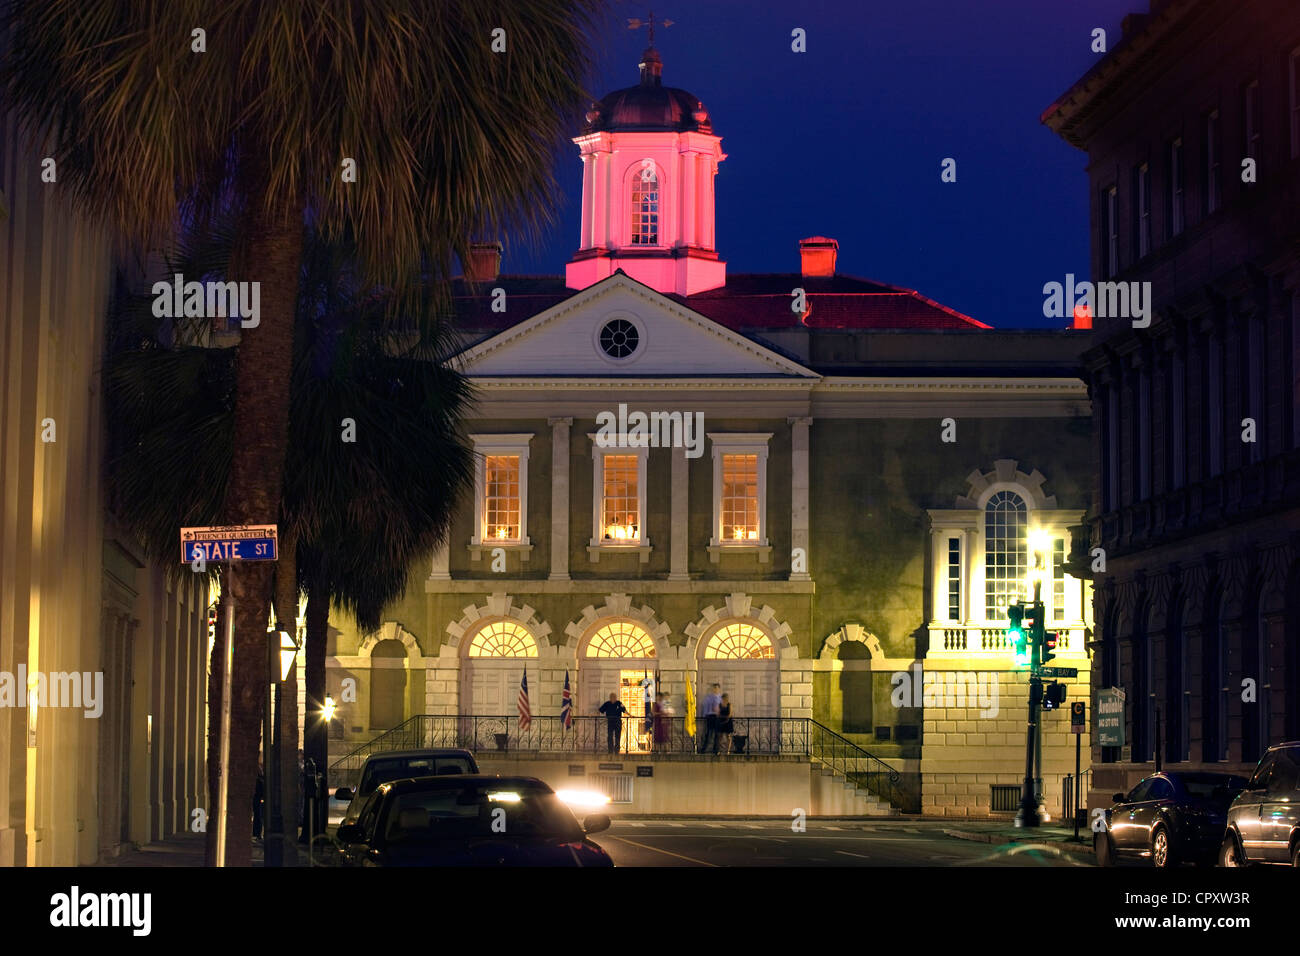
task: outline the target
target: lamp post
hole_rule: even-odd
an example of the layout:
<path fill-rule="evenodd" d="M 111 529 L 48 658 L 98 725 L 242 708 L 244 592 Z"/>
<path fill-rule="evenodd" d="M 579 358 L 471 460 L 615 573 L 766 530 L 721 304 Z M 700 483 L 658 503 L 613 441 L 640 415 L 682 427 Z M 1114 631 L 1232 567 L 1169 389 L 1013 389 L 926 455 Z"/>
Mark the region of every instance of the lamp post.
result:
<path fill-rule="evenodd" d="M 1045 630 L 1044 607 L 1041 598 L 1042 579 L 1045 573 L 1044 558 L 1050 540 L 1042 529 L 1029 532 L 1027 546 L 1034 556 L 1034 568 L 1030 575 L 1033 586 L 1033 600 L 1026 613 L 1032 616 L 1032 623 L 1028 631 L 1030 658 L 1030 686 L 1026 743 L 1026 758 L 1020 807 L 1014 821 L 1016 827 L 1038 827 L 1041 822 L 1038 799 L 1038 780 L 1035 767 L 1041 766 L 1041 735 L 1039 727 L 1043 689 L 1040 671 Z"/>
<path fill-rule="evenodd" d="M 281 787 L 280 765 L 282 742 L 280 723 L 283 684 L 288 678 L 296 657 L 298 646 L 288 631 L 274 631 L 275 639 L 268 641 L 272 652 L 271 668 L 274 680 L 271 689 L 271 700 L 267 725 L 270 739 L 270 755 L 267 761 L 265 790 L 269 813 L 265 833 L 264 865 L 270 867 L 283 867 L 285 857 L 284 811 Z"/>

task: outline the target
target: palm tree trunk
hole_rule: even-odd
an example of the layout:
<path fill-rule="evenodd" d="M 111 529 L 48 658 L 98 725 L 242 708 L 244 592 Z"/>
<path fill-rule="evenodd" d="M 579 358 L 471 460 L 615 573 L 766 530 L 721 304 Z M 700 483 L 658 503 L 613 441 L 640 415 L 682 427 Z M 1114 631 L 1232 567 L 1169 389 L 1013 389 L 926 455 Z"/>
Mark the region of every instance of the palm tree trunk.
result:
<path fill-rule="evenodd" d="M 304 208 L 295 196 L 270 209 L 265 194 L 268 173 L 266 157 L 245 148 L 239 157 L 239 174 L 246 187 L 241 194 L 252 197 L 247 213 L 247 241 L 241 261 L 249 276 L 231 276 L 234 280 L 260 282 L 260 324 L 242 330 L 237 359 L 234 433 L 237 437 L 223 511 L 229 525 L 277 523 L 280 513 L 289 416 L 289 393 L 295 310 L 302 251 Z M 236 635 L 233 661 L 227 866 L 247 866 L 251 861 L 251 803 L 255 784 L 264 695 L 268 684 L 267 624 L 273 569 L 266 562 L 248 562 L 233 575 L 232 590 L 236 606 Z"/>
<path fill-rule="evenodd" d="M 205 866 L 215 866 L 218 829 L 215 816 L 219 806 L 220 766 L 220 719 L 225 661 L 224 648 L 225 622 L 229 614 L 230 602 L 228 597 L 220 602 L 217 626 L 217 640 L 212 644 L 207 699 L 209 703 L 208 742 L 208 824 L 205 836 Z M 227 580 L 222 583 L 229 585 Z"/>

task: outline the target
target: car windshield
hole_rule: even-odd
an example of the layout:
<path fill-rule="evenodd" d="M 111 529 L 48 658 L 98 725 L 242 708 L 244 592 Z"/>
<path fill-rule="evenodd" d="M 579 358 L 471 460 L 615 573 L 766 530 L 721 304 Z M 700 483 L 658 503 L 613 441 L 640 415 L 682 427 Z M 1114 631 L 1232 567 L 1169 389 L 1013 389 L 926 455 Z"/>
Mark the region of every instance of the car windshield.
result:
<path fill-rule="evenodd" d="M 388 812 L 384 838 L 391 844 L 430 842 L 450 838 L 474 838 L 487 840 L 552 839 L 567 842 L 582 839 L 583 832 L 571 811 L 551 791 L 502 783 L 491 785 L 478 784 L 461 788 L 443 788 L 403 793 L 396 796 Z"/>
<path fill-rule="evenodd" d="M 364 795 L 374 791 L 380 784 L 410 777 L 435 776 L 447 774 L 468 774 L 477 772 L 465 756 L 429 756 L 396 757 L 370 761 L 366 766 L 363 778 L 358 789 L 359 794 Z"/>
<path fill-rule="evenodd" d="M 1230 798 L 1245 788 L 1248 782 L 1245 777 L 1214 774 L 1185 774 L 1181 779 L 1184 788 L 1190 797 L 1197 799 L 1213 800 Z"/>

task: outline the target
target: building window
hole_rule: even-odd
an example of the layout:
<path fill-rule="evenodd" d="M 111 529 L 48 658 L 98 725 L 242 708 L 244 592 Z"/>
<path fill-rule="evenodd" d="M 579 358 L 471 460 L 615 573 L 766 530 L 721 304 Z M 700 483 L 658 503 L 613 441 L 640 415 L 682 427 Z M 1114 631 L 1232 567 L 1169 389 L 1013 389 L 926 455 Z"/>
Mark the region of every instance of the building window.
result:
<path fill-rule="evenodd" d="M 1221 206 L 1221 162 L 1219 138 L 1220 134 L 1219 111 L 1214 110 L 1206 115 L 1204 127 L 1205 135 L 1205 206 L 1207 215 L 1214 213 Z"/>
<path fill-rule="evenodd" d="M 1258 81 L 1252 81 L 1244 88 L 1243 103 L 1244 156 L 1255 159 L 1257 164 L 1261 158 L 1260 153 L 1260 139 L 1261 135 L 1259 85 Z"/>
<path fill-rule="evenodd" d="M 711 546 L 767 546 L 766 513 L 766 464 L 770 434 L 709 434 L 713 444 L 714 483 L 714 536 Z"/>
<path fill-rule="evenodd" d="M 1063 621 L 1065 617 L 1065 538 L 1054 538 L 1052 554 L 1052 613 L 1054 621 Z"/>
<path fill-rule="evenodd" d="M 646 166 L 635 175 L 632 188 L 632 203 L 631 241 L 633 245 L 658 245 L 659 215 L 659 184 L 654 166 Z"/>
<path fill-rule="evenodd" d="M 613 359 L 623 359 L 635 352 L 639 344 L 640 335 L 635 325 L 624 319 L 613 319 L 603 326 L 599 334 L 599 344 L 604 353 Z"/>
<path fill-rule="evenodd" d="M 1136 241 L 1137 254 L 1140 259 L 1151 252 L 1151 212 L 1150 173 L 1149 164 L 1143 163 L 1138 168 L 1135 175 Z"/>
<path fill-rule="evenodd" d="M 951 536 L 948 540 L 948 558 L 947 563 L 948 579 L 948 621 L 961 621 L 961 582 L 962 584 L 960 538 Z"/>
<path fill-rule="evenodd" d="M 536 641 L 526 628 L 512 621 L 499 621 L 487 625 L 476 633 L 468 649 L 468 656 L 476 658 L 535 658 L 539 656 Z"/>
<path fill-rule="evenodd" d="M 616 621 L 601 626 L 593 635 L 586 648 L 586 656 L 597 658 L 653 658 L 657 655 L 653 640 L 647 631 L 637 623 L 629 621 Z"/>
<path fill-rule="evenodd" d="M 985 509 L 985 536 L 986 558 L 985 578 L 986 600 L 986 619 L 990 621 L 1006 620 L 1008 606 L 1022 599 L 1027 568 L 1027 507 L 1022 497 L 1012 491 L 998 491 L 988 502 Z"/>
<path fill-rule="evenodd" d="M 527 478 L 528 444 L 533 435 L 471 435 L 476 455 L 475 531 L 471 542 L 472 546 L 527 545 Z"/>
<path fill-rule="evenodd" d="M 1292 158 L 1300 157 L 1300 46 L 1289 55 L 1288 78 L 1288 91 L 1290 126 L 1291 148 L 1290 154 Z"/>
<path fill-rule="evenodd" d="M 1181 137 L 1170 142 L 1168 153 L 1168 218 L 1170 239 L 1180 235 L 1184 227 L 1184 216 L 1183 145 Z"/>
<path fill-rule="evenodd" d="M 648 542 L 644 526 L 646 495 L 647 448 L 608 450 L 593 442 L 594 487 L 595 491 L 593 520 L 595 529 L 591 545 L 601 547 L 646 546 Z"/>
<path fill-rule="evenodd" d="M 1102 231 L 1103 253 L 1103 269 L 1106 279 L 1115 276 L 1119 270 L 1118 210 L 1117 187 L 1109 186 L 1103 194 L 1103 218 Z"/>
<path fill-rule="evenodd" d="M 715 632 L 706 646 L 704 655 L 706 659 L 754 660 L 775 658 L 774 648 L 770 639 L 763 631 L 751 624 L 740 622 L 735 622 L 724 626 Z"/>

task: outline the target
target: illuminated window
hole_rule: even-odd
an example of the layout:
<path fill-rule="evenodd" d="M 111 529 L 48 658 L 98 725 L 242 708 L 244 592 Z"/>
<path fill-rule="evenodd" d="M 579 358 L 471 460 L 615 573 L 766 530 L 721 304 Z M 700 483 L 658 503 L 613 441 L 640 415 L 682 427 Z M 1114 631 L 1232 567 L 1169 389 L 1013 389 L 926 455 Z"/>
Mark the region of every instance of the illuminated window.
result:
<path fill-rule="evenodd" d="M 639 625 L 630 621 L 616 621 L 601 626 L 594 634 L 587 646 L 586 656 L 606 658 L 652 658 L 656 656 L 653 640 L 647 631 Z"/>
<path fill-rule="evenodd" d="M 539 657 L 536 641 L 524 627 L 512 621 L 498 621 L 485 626 L 476 633 L 469 647 L 468 656 L 477 658 L 490 657 L 508 658 Z"/>
<path fill-rule="evenodd" d="M 532 434 L 517 435 L 471 435 L 476 451 L 475 533 L 471 542 L 471 546 L 527 545 L 527 479 L 528 445 Z"/>
<path fill-rule="evenodd" d="M 641 524 L 639 494 L 640 480 L 639 456 L 633 455 L 608 454 L 603 456 L 603 483 L 601 513 L 602 539 L 607 542 L 626 541 L 639 541 L 641 536 Z"/>
<path fill-rule="evenodd" d="M 707 644 L 704 655 L 706 659 L 730 659 L 735 660 L 758 659 L 773 659 L 775 655 L 771 640 L 758 628 L 748 623 L 738 622 L 726 625 L 714 633 Z"/>
<path fill-rule="evenodd" d="M 644 525 L 646 505 L 646 480 L 648 448 L 601 447 L 597 435 L 591 435 L 593 442 L 593 534 L 589 547 L 616 549 L 624 547 L 648 548 L 650 544 Z"/>
<path fill-rule="evenodd" d="M 1027 531 L 1027 508 L 1023 499 L 1012 491 L 1001 491 L 994 494 L 987 504 L 985 511 L 986 566 L 985 573 L 986 605 L 986 618 L 991 621 L 1005 620 L 1008 606 L 1020 600 L 1024 591 L 1024 582 L 1028 568 L 1026 535 Z"/>
<path fill-rule="evenodd" d="M 1052 560 L 1053 588 L 1052 597 L 1052 606 L 1053 620 L 1060 621 L 1065 620 L 1065 538 L 1055 538 L 1053 541 Z"/>
<path fill-rule="evenodd" d="M 715 532 L 711 546 L 768 546 L 765 518 L 767 445 L 770 434 L 733 434 L 709 433 L 713 443 Z"/>
<path fill-rule="evenodd" d="M 490 455 L 485 458 L 485 494 L 484 509 L 486 518 L 485 539 L 515 541 L 520 538 L 519 455 Z"/>
<path fill-rule="evenodd" d="M 658 245 L 659 211 L 659 184 L 656 173 L 652 165 L 647 165 L 634 175 L 632 188 L 631 207 L 631 244 L 636 245 Z"/>

